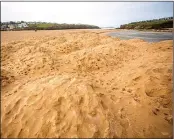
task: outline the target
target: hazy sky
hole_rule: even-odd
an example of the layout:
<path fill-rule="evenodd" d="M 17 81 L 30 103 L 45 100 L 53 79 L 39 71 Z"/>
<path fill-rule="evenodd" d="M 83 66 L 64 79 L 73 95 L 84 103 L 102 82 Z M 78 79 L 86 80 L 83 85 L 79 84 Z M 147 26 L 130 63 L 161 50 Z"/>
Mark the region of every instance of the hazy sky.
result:
<path fill-rule="evenodd" d="M 77 23 L 97 25 L 97 26 L 104 27 L 109 26 L 118 27 L 122 24 L 141 20 L 145 20 L 157 18 L 173 16 L 173 2 L 1 2 L 1 20 L 4 21 L 43 21 L 47 22 L 68 23 Z"/>

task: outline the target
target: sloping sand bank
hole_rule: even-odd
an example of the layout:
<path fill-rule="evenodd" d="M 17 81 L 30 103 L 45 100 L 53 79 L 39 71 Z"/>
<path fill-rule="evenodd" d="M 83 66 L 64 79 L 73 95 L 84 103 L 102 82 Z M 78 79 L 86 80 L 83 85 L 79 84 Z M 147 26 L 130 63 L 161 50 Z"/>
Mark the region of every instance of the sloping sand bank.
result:
<path fill-rule="evenodd" d="M 109 37 L 96 32 L 87 31 L 65 32 L 61 31 L 57 36 L 49 35 L 23 39 L 10 42 L 4 41 L 1 48 L 1 60 L 2 64 L 1 73 L 2 86 L 1 95 L 1 122 L 2 126 L 1 133 L 1 137 L 53 137 L 115 137 L 130 137 L 135 138 L 142 137 L 172 137 L 172 50 L 173 41 L 166 41 L 155 43 L 150 43 L 135 39 L 131 40 L 122 41 L 116 38 Z"/>

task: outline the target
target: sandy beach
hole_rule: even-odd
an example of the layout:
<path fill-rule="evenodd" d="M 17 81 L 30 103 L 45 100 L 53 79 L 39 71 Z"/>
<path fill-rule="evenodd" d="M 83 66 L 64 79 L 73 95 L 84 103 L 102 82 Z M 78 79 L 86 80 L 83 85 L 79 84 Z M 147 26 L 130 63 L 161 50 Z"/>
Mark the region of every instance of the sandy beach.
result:
<path fill-rule="evenodd" d="M 1 124 L 1 137 L 6 138 L 88 138 L 158 138 L 165 138 L 172 137 L 173 118 L 172 113 L 172 75 L 173 41 L 170 40 L 151 43 L 138 39 L 123 40 L 105 35 L 112 30 L 63 30 L 61 31 L 5 31 L 1 32 Z"/>

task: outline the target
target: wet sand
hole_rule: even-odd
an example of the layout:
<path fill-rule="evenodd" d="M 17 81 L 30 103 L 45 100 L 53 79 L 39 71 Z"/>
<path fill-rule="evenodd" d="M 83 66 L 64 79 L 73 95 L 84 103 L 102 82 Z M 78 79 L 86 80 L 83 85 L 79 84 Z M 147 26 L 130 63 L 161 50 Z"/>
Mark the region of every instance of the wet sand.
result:
<path fill-rule="evenodd" d="M 76 30 L 70 31 L 66 31 L 10 32 L 2 32 L 1 59 L 1 123 L 2 127 L 1 132 L 1 137 L 16 138 L 71 138 L 75 137 L 84 138 L 110 137 L 117 138 L 163 138 L 172 137 L 173 118 L 172 115 L 172 57 L 173 41 L 163 41 L 155 43 L 149 43 L 139 39 L 123 40 L 105 35 L 107 31 L 99 30 Z"/>
<path fill-rule="evenodd" d="M 135 38 L 144 40 L 148 42 L 157 42 L 167 40 L 173 40 L 173 36 L 172 32 L 149 32 L 151 31 L 147 32 L 140 31 L 128 30 L 124 31 L 126 30 L 122 31 L 112 32 L 108 34 L 109 36 L 118 37 L 122 39 L 128 40 L 129 39 L 133 39 Z"/>

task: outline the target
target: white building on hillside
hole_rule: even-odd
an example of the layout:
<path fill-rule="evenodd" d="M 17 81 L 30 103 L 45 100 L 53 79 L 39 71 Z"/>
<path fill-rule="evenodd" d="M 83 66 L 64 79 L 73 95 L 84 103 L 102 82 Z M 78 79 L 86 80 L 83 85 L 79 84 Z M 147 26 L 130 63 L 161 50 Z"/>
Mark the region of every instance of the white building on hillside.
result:
<path fill-rule="evenodd" d="M 21 23 L 24 28 L 29 26 L 27 24 L 27 23 Z"/>
<path fill-rule="evenodd" d="M 18 24 L 18 28 L 22 28 L 22 24 Z"/>
<path fill-rule="evenodd" d="M 19 26 L 17 27 L 21 28 L 25 28 L 29 26 L 25 23 L 21 23 L 17 25 Z"/>
<path fill-rule="evenodd" d="M 15 26 L 13 24 L 9 24 L 11 25 L 8 25 L 8 28 L 11 30 L 15 29 Z"/>

